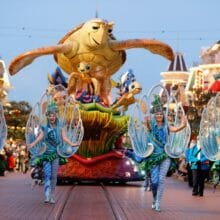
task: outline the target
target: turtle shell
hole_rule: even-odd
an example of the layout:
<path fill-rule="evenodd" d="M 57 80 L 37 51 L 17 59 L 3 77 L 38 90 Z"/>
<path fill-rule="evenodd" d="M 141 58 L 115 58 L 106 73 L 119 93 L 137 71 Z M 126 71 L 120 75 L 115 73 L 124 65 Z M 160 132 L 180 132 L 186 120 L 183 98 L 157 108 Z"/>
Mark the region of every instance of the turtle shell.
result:
<path fill-rule="evenodd" d="M 109 76 L 115 73 L 124 63 L 126 59 L 126 55 L 125 50 L 113 51 L 109 46 L 108 42 L 116 40 L 116 39 L 111 33 L 109 36 L 106 43 L 102 45 L 95 49 L 91 49 L 87 47 L 82 46 L 81 39 L 82 38 L 81 34 L 81 30 L 84 24 L 84 22 L 68 32 L 57 44 L 61 44 L 72 41 L 79 42 L 78 47 L 76 53 L 72 56 L 66 56 L 66 54 L 55 54 L 54 57 L 55 60 L 62 69 L 68 74 L 73 72 L 77 72 L 77 65 L 81 62 L 85 62 L 89 63 L 91 68 L 91 72 L 105 72 Z"/>

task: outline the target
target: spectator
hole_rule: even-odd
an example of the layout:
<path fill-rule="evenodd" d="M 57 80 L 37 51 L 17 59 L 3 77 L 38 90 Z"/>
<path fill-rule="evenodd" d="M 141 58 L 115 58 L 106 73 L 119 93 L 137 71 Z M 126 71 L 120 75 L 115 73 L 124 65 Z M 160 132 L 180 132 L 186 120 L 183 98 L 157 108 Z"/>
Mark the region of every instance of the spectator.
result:
<path fill-rule="evenodd" d="M 193 196 L 200 195 L 198 196 L 203 196 L 204 192 L 205 180 L 208 176 L 209 174 L 209 161 L 206 157 L 201 150 L 201 147 L 198 140 L 197 139 L 197 143 L 192 147 L 192 150 L 190 150 L 189 159 L 189 161 L 191 165 L 193 180 L 193 187 L 192 194 Z"/>
<path fill-rule="evenodd" d="M 186 164 L 185 155 L 183 155 L 179 158 L 178 165 L 178 171 L 179 175 L 184 176 L 186 176 L 188 171 L 187 172 Z"/>
<path fill-rule="evenodd" d="M 5 171 L 7 168 L 7 163 L 4 155 L 2 154 L 0 154 L 0 176 L 4 176 L 5 175 Z"/>
<path fill-rule="evenodd" d="M 25 172 L 25 166 L 26 154 L 25 149 L 22 148 L 24 147 L 20 147 L 19 154 L 18 158 L 19 156 L 19 171 L 23 173 Z"/>
<path fill-rule="evenodd" d="M 10 150 L 6 150 L 7 162 L 7 170 L 11 172 L 13 172 L 15 167 L 15 158 L 13 154 L 12 150 L 8 149 Z"/>

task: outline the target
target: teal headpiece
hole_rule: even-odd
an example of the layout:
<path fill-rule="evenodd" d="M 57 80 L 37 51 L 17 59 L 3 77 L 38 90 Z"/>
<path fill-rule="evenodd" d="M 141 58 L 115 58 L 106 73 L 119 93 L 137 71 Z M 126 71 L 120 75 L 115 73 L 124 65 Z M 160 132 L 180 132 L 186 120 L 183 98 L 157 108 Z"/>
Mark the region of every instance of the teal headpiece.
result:
<path fill-rule="evenodd" d="M 154 100 L 155 101 L 151 102 L 151 113 L 153 114 L 157 112 L 163 112 L 164 108 L 163 109 L 163 105 L 161 101 L 161 97 L 158 95 L 154 95 Z"/>
<path fill-rule="evenodd" d="M 58 108 L 55 102 L 53 101 L 52 101 L 48 104 L 46 112 L 46 116 L 48 116 L 52 113 L 53 113 L 57 114 L 58 112 Z"/>

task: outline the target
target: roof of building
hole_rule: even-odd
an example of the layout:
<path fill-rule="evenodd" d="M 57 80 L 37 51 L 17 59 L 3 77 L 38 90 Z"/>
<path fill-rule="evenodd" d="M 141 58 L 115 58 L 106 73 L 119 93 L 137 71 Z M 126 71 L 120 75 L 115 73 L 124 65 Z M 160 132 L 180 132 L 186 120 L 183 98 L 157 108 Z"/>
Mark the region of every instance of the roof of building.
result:
<path fill-rule="evenodd" d="M 178 52 L 176 52 L 175 55 L 174 59 L 170 64 L 168 70 L 168 72 L 174 71 L 175 72 L 180 71 L 184 72 L 188 72 L 188 70 L 186 66 L 184 58 L 182 53 Z"/>

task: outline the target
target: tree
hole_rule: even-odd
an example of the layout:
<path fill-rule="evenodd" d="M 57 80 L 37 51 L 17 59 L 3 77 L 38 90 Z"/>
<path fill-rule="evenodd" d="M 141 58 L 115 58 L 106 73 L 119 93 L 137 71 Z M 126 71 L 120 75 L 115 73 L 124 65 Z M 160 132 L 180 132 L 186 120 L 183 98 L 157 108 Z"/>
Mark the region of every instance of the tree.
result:
<path fill-rule="evenodd" d="M 26 123 L 28 119 L 30 113 L 32 109 L 32 108 L 28 102 L 24 101 L 17 102 L 15 101 L 11 101 L 9 105 L 4 107 L 5 111 L 5 115 L 6 121 L 8 128 L 8 138 L 18 139 L 25 140 L 25 131 Z"/>

